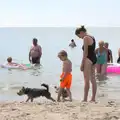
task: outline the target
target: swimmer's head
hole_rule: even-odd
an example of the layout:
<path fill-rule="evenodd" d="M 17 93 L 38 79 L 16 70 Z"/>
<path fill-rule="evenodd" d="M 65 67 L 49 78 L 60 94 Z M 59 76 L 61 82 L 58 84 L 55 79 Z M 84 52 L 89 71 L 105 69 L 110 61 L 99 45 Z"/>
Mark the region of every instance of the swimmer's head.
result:
<path fill-rule="evenodd" d="M 109 47 L 109 43 L 107 42 L 104 43 L 105 48 L 108 48 Z"/>
<path fill-rule="evenodd" d="M 80 38 L 83 38 L 86 34 L 87 31 L 85 27 L 84 26 L 80 26 L 82 27 L 76 29 L 75 34 L 76 35 Z"/>
<path fill-rule="evenodd" d="M 12 61 L 12 57 L 8 57 L 7 60 L 10 64 Z"/>
<path fill-rule="evenodd" d="M 104 41 L 99 41 L 99 47 L 104 47 Z"/>
<path fill-rule="evenodd" d="M 74 39 L 72 39 L 71 42 L 74 42 Z"/>
<path fill-rule="evenodd" d="M 68 56 L 66 51 L 64 50 L 63 50 L 58 53 L 58 57 L 59 57 L 61 61 L 65 61 L 67 59 L 67 55 Z"/>
<path fill-rule="evenodd" d="M 38 40 L 35 38 L 33 38 L 33 45 L 35 45 L 36 47 Z"/>

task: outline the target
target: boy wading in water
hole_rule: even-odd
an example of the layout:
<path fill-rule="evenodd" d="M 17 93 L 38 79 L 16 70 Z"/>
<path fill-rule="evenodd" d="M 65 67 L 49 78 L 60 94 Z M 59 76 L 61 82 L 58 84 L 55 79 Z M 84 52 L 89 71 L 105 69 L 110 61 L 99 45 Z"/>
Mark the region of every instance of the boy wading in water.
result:
<path fill-rule="evenodd" d="M 63 50 L 58 53 L 58 57 L 59 57 L 62 62 L 63 60 L 63 68 L 62 73 L 60 77 L 60 89 L 59 89 L 57 101 L 60 102 L 60 98 L 62 94 L 64 88 L 66 88 L 70 101 L 72 101 L 72 97 L 70 89 L 72 81 L 72 73 L 71 75 L 72 69 L 72 64 L 70 60 L 69 60 L 67 56 L 67 52 Z M 64 97 L 63 100 L 64 102 Z"/>

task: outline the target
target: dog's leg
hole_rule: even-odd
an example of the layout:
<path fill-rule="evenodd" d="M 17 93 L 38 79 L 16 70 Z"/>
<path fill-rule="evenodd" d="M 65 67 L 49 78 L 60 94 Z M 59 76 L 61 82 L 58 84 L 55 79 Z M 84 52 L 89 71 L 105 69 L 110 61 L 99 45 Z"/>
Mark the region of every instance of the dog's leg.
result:
<path fill-rule="evenodd" d="M 26 101 L 27 103 L 29 101 L 30 97 L 28 97 Z"/>
<path fill-rule="evenodd" d="M 48 98 L 54 102 L 55 102 L 57 101 L 52 98 L 52 97 Z"/>
<path fill-rule="evenodd" d="M 31 102 L 33 102 L 33 97 L 31 97 Z"/>
<path fill-rule="evenodd" d="M 47 95 L 46 98 L 53 101 L 53 102 L 57 102 L 50 96 L 48 97 Z"/>

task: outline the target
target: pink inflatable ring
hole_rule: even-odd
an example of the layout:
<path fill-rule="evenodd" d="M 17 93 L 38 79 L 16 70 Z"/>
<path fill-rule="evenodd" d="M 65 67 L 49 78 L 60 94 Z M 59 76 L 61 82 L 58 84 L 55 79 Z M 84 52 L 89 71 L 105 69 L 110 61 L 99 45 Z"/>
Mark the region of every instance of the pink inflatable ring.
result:
<path fill-rule="evenodd" d="M 114 64 L 116 65 L 112 64 L 114 65 L 108 65 L 107 68 L 107 73 L 113 73 L 120 74 L 120 65 L 118 64 L 119 65 Z"/>

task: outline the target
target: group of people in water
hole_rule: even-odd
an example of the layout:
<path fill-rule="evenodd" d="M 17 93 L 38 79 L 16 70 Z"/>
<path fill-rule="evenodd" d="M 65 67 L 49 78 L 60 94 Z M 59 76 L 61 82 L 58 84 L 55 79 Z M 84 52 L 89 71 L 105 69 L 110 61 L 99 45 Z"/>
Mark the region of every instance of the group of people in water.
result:
<path fill-rule="evenodd" d="M 99 47 L 97 49 L 96 46 L 96 41 L 94 37 L 88 34 L 86 28 L 85 30 L 84 26 L 80 26 L 82 27 L 76 29 L 75 31 L 75 35 L 82 39 L 83 39 L 83 47 L 82 45 L 83 54 L 82 63 L 81 61 L 80 69 L 83 73 L 84 77 L 84 95 L 83 102 L 87 102 L 88 98 L 88 94 L 90 86 L 90 81 L 92 85 L 92 91 L 91 102 L 95 102 L 96 93 L 97 89 L 97 86 L 95 76 L 95 69 L 96 67 L 97 74 L 100 78 L 106 74 L 107 63 L 113 63 L 112 51 L 108 48 L 109 44 L 108 43 L 104 43 L 104 41 L 100 41 L 99 43 Z M 62 75 L 60 77 L 60 89 L 58 95 L 58 99 L 56 100 L 60 101 L 60 97 L 64 88 L 66 88 L 70 101 L 72 101 L 72 97 L 70 89 L 71 88 L 72 78 L 72 62 L 68 59 L 66 51 L 63 50 L 59 52 L 58 56 L 63 63 Z M 70 44 L 69 46 L 73 48 L 74 47 L 76 47 L 76 45 L 73 39 L 72 39 Z"/>
<path fill-rule="evenodd" d="M 106 74 L 107 64 L 109 63 L 113 63 L 113 59 L 112 52 L 108 47 L 109 47 L 109 45 L 106 41 L 106 43 L 103 41 L 99 41 L 99 45 L 97 49 L 96 46 L 96 42 L 94 37 L 88 34 L 87 35 L 87 30 L 83 27 L 85 26 L 81 26 L 81 27 L 76 29 L 75 34 L 77 36 L 82 39 L 83 39 L 83 46 L 82 48 L 83 52 L 83 56 L 81 64 L 80 69 L 83 73 L 84 77 L 84 96 L 83 101 L 85 101 L 86 102 L 88 98 L 88 94 L 90 85 L 90 81 L 92 85 L 92 96 L 90 101 L 95 101 L 96 92 L 97 90 L 97 86 L 95 76 L 95 69 L 97 73 L 97 75 L 100 81 Z M 120 58 L 120 48 L 119 50 L 119 57 L 117 61 L 119 64 Z"/>
<path fill-rule="evenodd" d="M 102 76 L 106 75 L 107 62 L 108 63 L 113 63 L 112 51 L 108 48 L 109 44 L 108 43 L 104 43 L 104 41 L 100 41 L 99 43 L 99 47 L 97 49 L 96 46 L 96 41 L 94 37 L 88 34 L 86 28 L 83 26 L 80 27 L 75 30 L 75 35 L 83 40 L 83 47 L 82 45 L 83 54 L 82 63 L 81 61 L 80 69 L 83 73 L 84 77 L 84 96 L 83 101 L 85 101 L 85 103 L 88 99 L 88 94 L 90 86 L 90 81 L 92 85 L 92 96 L 90 101 L 95 102 L 95 98 L 97 89 L 97 86 L 95 76 L 95 68 L 98 76 Z M 64 89 L 67 91 L 70 101 L 72 101 L 72 95 L 70 90 L 72 82 L 72 63 L 68 57 L 67 51 L 63 50 L 58 53 L 58 57 L 63 63 L 62 73 L 60 77 L 60 89 L 59 89 L 57 101 L 60 101 L 60 98 Z M 36 38 L 33 39 L 33 44 L 30 50 L 29 55 L 29 59 L 30 63 L 35 64 L 40 64 L 40 59 L 42 55 L 42 49 L 40 45 L 38 45 L 38 42 Z M 12 62 L 12 58 L 10 56 L 7 60 L 9 65 L 19 65 L 16 63 Z M 75 41 L 72 39 L 70 44 L 69 45 L 71 48 L 76 47 Z M 120 62 L 120 49 L 119 52 L 119 58 L 117 62 Z M 24 66 L 19 66 L 22 67 Z"/>

